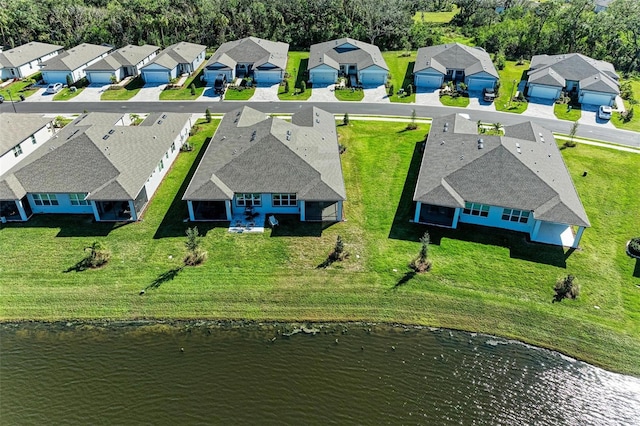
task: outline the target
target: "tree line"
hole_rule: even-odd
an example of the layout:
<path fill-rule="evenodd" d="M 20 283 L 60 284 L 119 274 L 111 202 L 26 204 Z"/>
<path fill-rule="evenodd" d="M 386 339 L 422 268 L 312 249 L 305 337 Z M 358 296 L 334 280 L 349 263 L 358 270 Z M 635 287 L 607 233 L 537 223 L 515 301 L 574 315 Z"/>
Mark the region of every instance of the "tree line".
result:
<path fill-rule="evenodd" d="M 178 41 L 188 41 L 215 47 L 226 41 L 251 36 L 286 42 L 295 50 L 307 50 L 312 44 L 347 36 L 377 44 L 382 50 L 406 50 L 441 43 L 445 33 L 451 29 L 473 39 L 477 45 L 511 59 L 528 58 L 536 54 L 582 53 L 611 62 L 621 71 L 640 71 L 640 0 L 615 0 L 606 11 L 596 14 L 594 10 L 594 0 L 550 0 L 538 3 L 525 0 L 43 0 L 0 0 L 0 37 L 4 46 L 13 47 L 33 40 L 64 45 L 68 48 L 83 42 L 99 44 L 106 43 L 118 46 L 148 43 L 164 47 Z M 449 27 L 411 19 L 417 11 L 431 11 L 451 10 L 454 4 L 459 8 Z"/>

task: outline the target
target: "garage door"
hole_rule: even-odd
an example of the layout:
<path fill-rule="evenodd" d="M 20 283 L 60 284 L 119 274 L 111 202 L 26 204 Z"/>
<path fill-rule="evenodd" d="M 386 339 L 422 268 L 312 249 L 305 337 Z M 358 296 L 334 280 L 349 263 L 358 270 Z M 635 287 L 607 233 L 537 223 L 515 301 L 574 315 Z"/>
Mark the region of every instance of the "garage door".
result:
<path fill-rule="evenodd" d="M 363 72 L 361 75 L 361 84 L 368 86 L 374 86 L 383 85 L 386 81 L 386 74 L 382 73 L 367 73 Z"/>
<path fill-rule="evenodd" d="M 142 73 L 144 81 L 147 83 L 169 83 L 169 73 L 165 71 L 146 71 Z"/>
<path fill-rule="evenodd" d="M 429 88 L 440 88 L 442 84 L 443 80 L 443 76 L 428 75 L 424 75 L 416 74 L 415 77 L 415 83 L 416 87 Z"/>
<path fill-rule="evenodd" d="M 111 77 L 113 74 L 109 72 L 88 72 L 87 74 L 87 78 L 91 84 L 107 84 L 111 83 Z"/>
<path fill-rule="evenodd" d="M 282 81 L 281 75 L 281 71 L 259 71 L 255 70 L 254 74 L 256 82 L 260 84 L 279 83 Z"/>
<path fill-rule="evenodd" d="M 532 97 L 547 99 L 556 99 L 559 95 L 559 89 L 551 87 L 535 86 L 531 86 L 528 95 Z"/>
<path fill-rule="evenodd" d="M 313 84 L 319 85 L 328 84 L 332 84 L 336 82 L 337 78 L 337 72 L 333 71 L 314 71 L 312 70 L 310 74 L 311 80 Z"/>
<path fill-rule="evenodd" d="M 475 78 L 469 77 L 468 82 L 468 90 L 473 91 L 480 91 L 486 88 L 494 88 L 495 80 L 491 79 Z"/>
<path fill-rule="evenodd" d="M 600 105 L 606 105 L 611 106 L 613 102 L 611 95 L 595 93 L 591 92 L 585 92 L 579 97 L 579 102 L 583 104 Z"/>

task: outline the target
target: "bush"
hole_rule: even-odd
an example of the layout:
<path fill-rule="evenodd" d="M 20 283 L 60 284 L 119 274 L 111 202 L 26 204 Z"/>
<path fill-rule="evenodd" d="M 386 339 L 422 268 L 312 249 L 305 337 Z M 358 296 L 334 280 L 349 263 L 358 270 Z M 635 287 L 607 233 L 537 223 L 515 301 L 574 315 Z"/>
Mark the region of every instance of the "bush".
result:
<path fill-rule="evenodd" d="M 554 298 L 553 302 L 559 302 L 566 298 L 576 299 L 578 296 L 580 291 L 580 287 L 575 280 L 575 276 L 570 274 L 565 277 L 558 280 L 554 286 L 554 290 L 556 294 Z"/>
<path fill-rule="evenodd" d="M 350 121 L 348 113 L 345 113 L 343 119 L 343 123 L 344 125 L 348 125 Z"/>
<path fill-rule="evenodd" d="M 196 88 L 194 83 L 191 83 L 190 88 L 190 92 L 191 96 L 195 96 L 196 94 Z"/>
<path fill-rule="evenodd" d="M 192 228 L 188 228 L 186 231 L 187 240 L 185 241 L 185 245 L 187 249 L 187 253 L 184 259 L 184 264 L 187 266 L 195 266 L 200 264 L 204 262 L 207 258 L 207 252 L 200 247 L 201 243 L 201 239 L 197 226 Z"/>
<path fill-rule="evenodd" d="M 301 83 L 300 93 L 304 93 L 306 90 L 306 82 L 303 80 Z"/>
<path fill-rule="evenodd" d="M 84 259 L 84 264 L 87 268 L 91 268 L 93 269 L 98 268 L 104 265 L 109 261 L 111 254 L 100 242 L 94 241 L 91 246 L 85 248 L 85 251 L 89 251 L 89 255 Z"/>
<path fill-rule="evenodd" d="M 205 112 L 205 114 L 206 122 L 209 123 L 212 121 L 212 117 L 211 112 L 209 108 L 207 108 Z"/>
<path fill-rule="evenodd" d="M 629 253 L 636 256 L 640 256 L 640 237 L 635 237 L 630 240 L 628 247 Z"/>
<path fill-rule="evenodd" d="M 498 70 L 502 70 L 505 68 L 506 64 L 506 60 L 505 56 L 503 52 L 498 52 L 495 56 L 494 61 L 495 65 Z"/>
<path fill-rule="evenodd" d="M 420 239 L 421 245 L 421 249 L 419 253 L 418 257 L 410 262 L 409 267 L 416 272 L 421 273 L 430 271 L 432 267 L 432 262 L 428 258 L 428 252 L 430 241 L 430 236 L 427 230 Z"/>
<path fill-rule="evenodd" d="M 632 119 L 634 115 L 634 109 L 633 105 L 630 109 L 620 113 L 620 116 L 623 122 L 627 123 L 632 120 Z"/>

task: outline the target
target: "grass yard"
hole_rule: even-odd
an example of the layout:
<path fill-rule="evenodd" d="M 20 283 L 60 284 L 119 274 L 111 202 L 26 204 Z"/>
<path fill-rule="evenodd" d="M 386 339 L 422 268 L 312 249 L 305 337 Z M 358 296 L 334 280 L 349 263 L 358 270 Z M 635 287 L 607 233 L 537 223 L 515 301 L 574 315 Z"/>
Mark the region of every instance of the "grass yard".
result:
<path fill-rule="evenodd" d="M 250 87 L 250 88 L 239 86 L 241 87 L 229 86 L 226 91 L 224 97 L 225 100 L 231 100 L 238 101 L 249 100 L 253 95 L 255 91 L 255 87 Z"/>
<path fill-rule="evenodd" d="M 405 56 L 405 52 L 397 51 L 382 52 L 383 57 L 389 68 L 391 81 L 394 89 L 393 96 L 390 97 L 390 101 L 393 102 L 410 103 L 415 102 L 415 93 L 409 96 L 400 96 L 397 94 L 400 89 L 406 89 L 409 84 L 413 84 L 413 77 L 412 75 L 417 53 L 416 51 L 406 52 L 411 54 L 409 56 Z"/>
<path fill-rule="evenodd" d="M 263 234 L 229 234 L 225 224 L 198 223 L 209 258 L 203 266 L 182 269 L 187 211 L 181 198 L 203 149 L 218 122 L 202 125 L 204 131 L 191 138 L 195 151 L 180 154 L 140 222 L 124 225 L 96 224 L 84 216 L 38 216 L 23 224 L 0 225 L 0 320 L 191 318 L 297 321 L 355 321 L 400 322 L 475 331 L 499 335 L 558 350 L 609 369 L 640 375 L 640 288 L 640 264 L 623 254 L 625 241 L 639 232 L 629 213 L 639 211 L 637 155 L 584 145 L 562 151 L 593 226 L 582 236 L 582 250 L 566 252 L 559 248 L 527 243 L 521 235 L 468 227 L 453 231 L 430 229 L 433 243 L 429 252 L 435 267 L 429 274 L 413 276 L 406 264 L 420 252 L 419 238 L 427 228 L 409 222 L 413 212 L 412 197 L 421 157 L 419 144 L 429 127 L 420 123 L 417 131 L 405 131 L 406 123 L 355 122 L 339 127 L 340 143 L 348 147 L 342 159 L 348 199 L 345 203 L 346 222 L 325 226 L 315 223 L 302 224 L 292 217 L 279 216 L 280 226 Z M 110 264 L 99 270 L 66 272 L 85 256 L 83 249 L 97 239 L 113 252 Z M 552 304 L 554 281 L 569 273 L 575 274 L 582 288 L 579 299 Z M 351 257 L 326 269 L 318 269 L 340 234 Z M 581 177 L 583 170 L 589 170 L 588 177 Z"/>
<path fill-rule="evenodd" d="M 69 88 L 65 88 L 53 96 L 53 101 L 67 101 L 79 95 L 84 89 L 85 88 L 78 88 L 74 91 L 72 92 Z"/>
<path fill-rule="evenodd" d="M 160 94 L 160 100 L 194 100 L 201 96 L 206 87 L 206 82 L 200 79 L 203 76 L 204 64 L 198 70 L 189 77 L 181 87 L 177 88 L 170 88 L 168 85 Z M 192 94 L 190 86 L 193 84 L 195 88 L 195 94 Z"/>
<path fill-rule="evenodd" d="M 469 100 L 468 96 L 461 96 L 453 97 L 449 95 L 440 96 L 440 101 L 444 106 L 459 107 L 463 108 L 469 106 Z"/>
<path fill-rule="evenodd" d="M 640 77 L 637 76 L 630 79 L 634 98 L 636 102 L 634 110 L 634 117 L 628 122 L 624 123 L 619 113 L 614 113 L 611 120 L 616 128 L 640 132 L 640 103 L 640 81 Z M 625 100 L 624 103 L 626 109 L 629 110 L 633 105 L 629 102 Z M 621 83 L 625 81 L 624 78 Z"/>
<path fill-rule="evenodd" d="M 413 22 L 420 22 L 440 24 L 448 24 L 454 16 L 458 11 L 458 7 L 454 5 L 452 11 L 448 12 L 428 12 L 420 11 L 416 12 L 413 18 Z"/>
<path fill-rule="evenodd" d="M 529 68 L 529 61 L 524 61 L 524 65 L 517 65 L 517 61 L 505 61 L 505 66 L 503 70 L 498 70 L 500 81 L 500 87 L 498 95 L 494 102 L 497 111 L 511 112 L 520 114 L 526 110 L 527 106 L 527 102 L 510 101 L 510 98 L 514 96 L 518 90 L 518 85 L 522 79 L 526 79 L 525 73 Z"/>
<path fill-rule="evenodd" d="M 364 97 L 364 91 L 362 90 L 352 89 L 348 87 L 344 87 L 346 88 L 334 90 L 335 97 L 340 101 L 361 101 Z"/>
<path fill-rule="evenodd" d="M 141 76 L 137 76 L 128 83 L 123 87 L 119 89 L 114 90 L 108 89 L 103 92 L 101 96 L 101 100 L 110 100 L 123 101 L 128 100 L 135 96 L 140 90 L 144 85 L 145 83 Z"/>
<path fill-rule="evenodd" d="M 26 98 L 38 91 L 38 87 L 32 86 L 35 82 L 41 78 L 39 73 L 29 78 L 25 79 L 14 82 L 5 87 L 0 90 L 0 95 L 4 96 L 6 101 L 10 101 L 12 99 L 16 102 L 20 100 L 19 96 L 22 95 Z"/>
<path fill-rule="evenodd" d="M 296 100 L 301 101 L 306 100 L 310 97 L 312 92 L 311 89 L 306 89 L 304 93 L 296 93 L 296 89 L 300 90 L 302 86 L 302 82 L 305 81 L 307 66 L 308 66 L 309 52 L 289 52 L 286 71 L 289 76 L 289 92 L 284 94 L 284 87 L 280 87 L 278 95 L 280 100 Z"/>
<path fill-rule="evenodd" d="M 579 105 L 559 104 L 555 103 L 554 106 L 554 112 L 555 116 L 559 119 L 571 121 L 576 121 L 580 119 L 581 115 L 581 110 Z M 571 106 L 571 108 L 568 107 Z"/>

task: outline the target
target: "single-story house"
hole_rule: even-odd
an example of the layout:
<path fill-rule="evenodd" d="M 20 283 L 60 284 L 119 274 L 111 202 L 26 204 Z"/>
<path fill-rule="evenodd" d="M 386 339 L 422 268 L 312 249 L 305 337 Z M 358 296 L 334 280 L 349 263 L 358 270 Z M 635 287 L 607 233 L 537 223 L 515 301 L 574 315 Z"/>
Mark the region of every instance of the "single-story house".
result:
<path fill-rule="evenodd" d="M 290 122 L 276 117 L 270 117 L 247 106 L 225 114 L 182 198 L 187 201 L 190 221 L 230 221 L 235 217 L 244 215 L 247 209 L 258 214 L 295 214 L 303 221 L 341 221 L 343 217 L 343 202 L 346 198 L 335 120 L 333 115 L 316 107 L 310 107 L 294 114 Z"/>
<path fill-rule="evenodd" d="M 207 46 L 185 42 L 180 42 L 166 48 L 162 51 L 151 61 L 141 68 L 141 73 L 143 78 L 146 83 L 168 83 L 172 80 L 183 74 L 189 74 L 195 71 L 204 61 Z"/>
<path fill-rule="evenodd" d="M 350 38 L 343 38 L 312 45 L 310 49 L 310 55 L 308 64 L 309 80 L 313 85 L 323 85 L 336 83 L 339 76 L 349 77 L 354 76 L 359 84 L 366 86 L 377 86 L 385 84 L 389 73 L 389 69 L 377 46 Z"/>
<path fill-rule="evenodd" d="M 65 51 L 62 46 L 38 42 L 31 42 L 8 50 L 0 51 L 0 79 L 4 80 L 16 78 L 25 78 L 39 71 L 42 63 Z"/>
<path fill-rule="evenodd" d="M 54 133 L 53 119 L 36 114 L 18 114 L 0 113 L 0 127 L 2 136 L 0 139 L 0 175 L 17 164 L 38 148 L 42 144 L 51 138 Z"/>
<path fill-rule="evenodd" d="M 495 88 L 499 75 L 488 53 L 480 47 L 471 47 L 458 43 L 425 47 L 418 49 L 417 56 L 413 71 L 415 87 L 420 88 L 435 89 L 441 87 L 446 81 L 463 82 L 467 85 L 469 91 L 481 91 L 486 88 Z"/>
<path fill-rule="evenodd" d="M 563 91 L 577 94 L 579 103 L 585 104 L 614 106 L 615 99 L 619 94 L 619 77 L 611 63 L 593 59 L 581 54 L 573 53 L 573 54 L 551 55 L 537 55 L 532 58 L 528 73 L 527 94 L 530 97 L 552 100 L 558 99 Z"/>
<path fill-rule="evenodd" d="M 58 83 L 67 84 L 67 76 L 71 76 L 72 83 L 86 77 L 86 68 L 104 58 L 113 50 L 113 46 L 98 45 L 83 43 L 48 60 L 41 65 L 42 76 L 45 84 Z"/>
<path fill-rule="evenodd" d="M 92 214 L 96 221 L 134 221 L 138 220 L 187 139 L 192 124 L 190 114 L 172 113 L 151 113 L 139 126 L 131 126 L 131 121 L 128 114 L 94 112 L 82 115 L 66 126 L 51 139 L 14 167 L 0 175 L 0 206 L 6 221 L 26 221 L 34 214 Z"/>
<path fill-rule="evenodd" d="M 425 146 L 417 183 L 413 199 L 416 203 L 414 222 L 443 227 L 456 228 L 460 222 L 527 233 L 531 241 L 563 246 L 577 247 L 585 228 L 590 226 L 587 216 L 551 131 L 531 122 L 504 127 L 504 136 L 479 135 L 476 122 L 455 114 L 434 119 Z"/>
<path fill-rule="evenodd" d="M 225 74 L 228 81 L 232 81 L 237 77 L 252 76 L 257 83 L 280 83 L 284 78 L 286 68 L 289 45 L 285 43 L 266 40 L 254 37 L 248 37 L 242 39 L 223 43 L 208 61 L 204 70 L 204 80 L 211 86 L 219 74 Z"/>
<path fill-rule="evenodd" d="M 92 84 L 107 84 L 120 81 L 127 77 L 134 76 L 139 76 L 141 68 L 152 60 L 156 56 L 160 49 L 158 46 L 148 45 L 143 46 L 127 45 L 113 52 L 109 55 L 90 66 L 86 68 L 86 74 L 88 81 Z"/>

